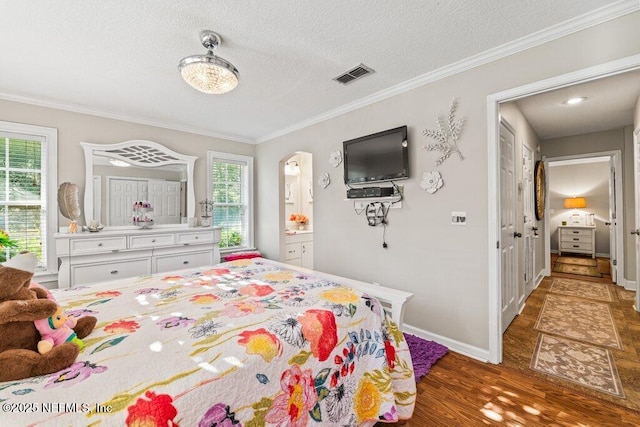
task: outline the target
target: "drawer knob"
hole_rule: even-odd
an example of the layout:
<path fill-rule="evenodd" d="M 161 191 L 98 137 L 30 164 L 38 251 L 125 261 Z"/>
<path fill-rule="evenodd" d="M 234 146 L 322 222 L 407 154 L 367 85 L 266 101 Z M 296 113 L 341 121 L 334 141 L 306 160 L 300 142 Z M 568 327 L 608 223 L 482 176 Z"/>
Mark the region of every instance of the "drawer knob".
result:
<path fill-rule="evenodd" d="M 154 243 L 156 242 L 156 239 L 152 239 L 151 242 Z"/>
<path fill-rule="evenodd" d="M 113 274 L 117 274 L 118 272 L 118 270 L 113 270 L 109 273 Z"/>
<path fill-rule="evenodd" d="M 103 243 L 99 242 L 101 243 L 98 243 L 99 248 L 100 247 L 103 246 Z"/>
<path fill-rule="evenodd" d="M 580 233 L 578 232 L 580 231 L 574 231 L 571 233 L 576 234 Z"/>
<path fill-rule="evenodd" d="M 574 241 L 579 241 L 579 238 L 573 238 Z"/>
<path fill-rule="evenodd" d="M 199 237 L 197 236 L 195 236 L 196 241 Z"/>
<path fill-rule="evenodd" d="M 189 261 L 183 261 L 183 265 L 184 263 L 185 265 L 189 263 Z"/>
<path fill-rule="evenodd" d="M 573 245 L 574 248 L 579 248 L 579 245 Z"/>

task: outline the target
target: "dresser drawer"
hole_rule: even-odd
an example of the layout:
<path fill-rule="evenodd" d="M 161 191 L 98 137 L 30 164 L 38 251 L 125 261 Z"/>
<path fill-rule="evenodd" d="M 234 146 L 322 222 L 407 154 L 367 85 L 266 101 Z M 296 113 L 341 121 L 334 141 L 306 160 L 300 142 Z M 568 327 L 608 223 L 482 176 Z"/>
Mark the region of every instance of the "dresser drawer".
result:
<path fill-rule="evenodd" d="M 213 265 L 213 250 L 196 252 L 163 256 L 154 258 L 155 266 L 154 272 L 156 273 L 184 269 L 194 267 L 208 266 Z"/>
<path fill-rule="evenodd" d="M 130 249 L 151 248 L 171 245 L 175 242 L 172 234 L 156 234 L 152 235 L 135 235 L 129 236 Z"/>
<path fill-rule="evenodd" d="M 301 243 L 291 243 L 293 244 L 289 244 L 285 245 L 285 260 L 289 260 L 297 258 L 300 258 L 302 253 Z"/>
<path fill-rule="evenodd" d="M 127 249 L 127 243 L 126 236 L 115 236 L 113 237 L 103 237 L 83 239 L 75 239 L 70 242 L 70 251 L 71 255 L 79 255 L 109 252 L 123 250 Z"/>
<path fill-rule="evenodd" d="M 587 235 L 577 235 L 574 234 L 570 235 L 564 235 L 562 236 L 562 240 L 563 242 L 574 243 L 591 243 L 592 241 L 592 236 L 591 234 Z"/>
<path fill-rule="evenodd" d="M 561 232 L 563 236 L 563 240 L 565 237 L 576 236 L 589 236 L 589 238 L 592 234 L 592 230 L 588 229 L 574 229 L 570 228 L 568 229 L 561 229 Z"/>
<path fill-rule="evenodd" d="M 592 247 L 592 243 L 576 242 L 567 242 L 563 241 L 561 245 L 561 250 L 569 252 L 573 250 L 584 250 L 591 251 L 593 246 Z"/>
<path fill-rule="evenodd" d="M 71 282 L 75 286 L 79 286 L 99 282 L 113 280 L 147 274 L 151 274 L 151 258 L 144 258 L 140 259 L 125 260 L 114 262 L 98 264 L 89 264 L 70 266 Z"/>
<path fill-rule="evenodd" d="M 196 244 L 213 243 L 213 235 L 212 231 L 202 231 L 198 232 L 191 232 L 179 233 L 177 236 L 177 244 Z"/>

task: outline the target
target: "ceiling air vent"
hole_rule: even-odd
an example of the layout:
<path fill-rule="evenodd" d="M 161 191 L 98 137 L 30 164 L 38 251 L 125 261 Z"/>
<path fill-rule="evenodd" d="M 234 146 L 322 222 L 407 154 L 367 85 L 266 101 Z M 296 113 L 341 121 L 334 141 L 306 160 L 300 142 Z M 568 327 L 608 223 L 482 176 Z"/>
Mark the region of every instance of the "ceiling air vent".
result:
<path fill-rule="evenodd" d="M 364 77 L 375 72 L 374 70 L 361 63 L 357 66 L 333 79 L 334 80 L 344 85 L 348 84 L 352 82 L 357 79 Z"/>

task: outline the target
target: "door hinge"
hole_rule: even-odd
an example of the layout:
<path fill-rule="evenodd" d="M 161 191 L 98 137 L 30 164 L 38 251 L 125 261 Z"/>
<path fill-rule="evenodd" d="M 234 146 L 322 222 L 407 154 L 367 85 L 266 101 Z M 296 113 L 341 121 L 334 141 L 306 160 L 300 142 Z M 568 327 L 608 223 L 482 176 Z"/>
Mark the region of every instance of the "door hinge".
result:
<path fill-rule="evenodd" d="M 497 241 L 496 249 L 500 249 L 500 241 Z"/>
<path fill-rule="evenodd" d="M 616 214 L 614 211 L 612 214 L 612 219 L 616 219 Z"/>
<path fill-rule="evenodd" d="M 616 266 L 617 264 L 617 260 L 613 260 L 612 263 L 612 265 Z"/>

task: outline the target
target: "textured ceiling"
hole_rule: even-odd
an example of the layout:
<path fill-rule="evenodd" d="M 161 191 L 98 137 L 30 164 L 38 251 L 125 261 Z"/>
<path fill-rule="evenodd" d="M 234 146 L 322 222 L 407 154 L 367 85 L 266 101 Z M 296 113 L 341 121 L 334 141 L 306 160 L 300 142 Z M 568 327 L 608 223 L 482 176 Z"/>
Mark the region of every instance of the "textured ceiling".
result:
<path fill-rule="evenodd" d="M 72 109 L 251 142 L 258 141 L 331 111 L 445 66 L 616 2 L 603 0 L 463 0 L 449 1 L 419 0 L 385 1 L 364 0 L 284 1 L 199 0 L 187 1 L 163 0 L 3 1 L 0 5 L 0 48 L 2 63 L 0 70 L 0 95 L 6 99 L 39 100 Z M 183 82 L 177 69 L 178 62 L 185 56 L 205 53 L 197 36 L 202 29 L 214 30 L 222 36 L 223 42 L 216 53 L 234 64 L 241 73 L 240 84 L 236 90 L 221 96 L 207 95 L 196 91 Z M 331 79 L 360 63 L 371 67 L 377 72 L 345 87 Z"/>

